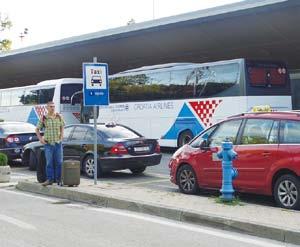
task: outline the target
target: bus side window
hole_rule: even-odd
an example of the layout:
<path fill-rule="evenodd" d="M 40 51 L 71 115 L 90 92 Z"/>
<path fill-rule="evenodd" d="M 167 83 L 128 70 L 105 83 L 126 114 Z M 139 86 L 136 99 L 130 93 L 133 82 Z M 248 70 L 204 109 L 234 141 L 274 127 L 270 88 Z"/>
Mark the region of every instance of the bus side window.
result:
<path fill-rule="evenodd" d="M 32 89 L 31 91 L 30 89 L 25 91 L 23 104 L 26 105 L 34 105 L 38 104 L 38 99 L 39 91 L 37 90 Z"/>
<path fill-rule="evenodd" d="M 54 88 L 48 88 L 46 89 L 40 89 L 39 92 L 38 104 L 46 104 L 50 101 L 53 101 L 54 92 Z"/>
<path fill-rule="evenodd" d="M 15 89 L 11 91 L 11 101 L 10 105 L 15 106 L 23 105 L 22 98 L 23 98 L 24 90 L 25 89 Z"/>
<path fill-rule="evenodd" d="M 195 93 L 195 78 L 196 78 L 193 72 L 193 69 L 185 69 L 183 70 L 175 70 L 171 72 L 171 84 L 169 90 L 170 93 L 172 94 L 170 98 L 173 99 L 187 98 L 191 98 L 194 97 Z"/>
<path fill-rule="evenodd" d="M 2 93 L 1 102 L 1 106 L 10 106 L 11 102 L 10 103 L 11 99 L 11 91 L 3 91 Z"/>

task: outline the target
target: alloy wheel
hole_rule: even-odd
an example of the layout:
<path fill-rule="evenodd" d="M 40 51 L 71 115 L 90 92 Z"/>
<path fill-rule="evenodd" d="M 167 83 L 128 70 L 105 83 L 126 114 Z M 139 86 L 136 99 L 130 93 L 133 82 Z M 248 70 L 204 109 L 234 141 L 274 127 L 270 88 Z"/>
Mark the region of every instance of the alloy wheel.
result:
<path fill-rule="evenodd" d="M 298 197 L 298 191 L 296 186 L 292 181 L 288 180 L 284 180 L 279 184 L 277 194 L 278 192 L 278 197 L 282 205 L 289 208 L 294 206 L 297 201 Z"/>
<path fill-rule="evenodd" d="M 181 186 L 181 187 L 184 191 L 188 193 L 192 191 L 193 191 L 194 188 L 196 183 L 196 179 L 192 171 L 190 170 L 183 170 L 180 174 L 179 178 L 179 182 Z"/>
<path fill-rule="evenodd" d="M 90 157 L 88 158 L 87 159 L 85 163 L 85 172 L 88 177 L 93 177 L 94 175 L 94 159 Z"/>

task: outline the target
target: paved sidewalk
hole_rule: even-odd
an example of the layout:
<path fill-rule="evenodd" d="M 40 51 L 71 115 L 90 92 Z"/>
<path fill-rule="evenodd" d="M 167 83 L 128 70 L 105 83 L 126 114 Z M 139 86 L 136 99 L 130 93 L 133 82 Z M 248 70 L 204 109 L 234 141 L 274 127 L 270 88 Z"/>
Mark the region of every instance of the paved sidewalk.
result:
<path fill-rule="evenodd" d="M 300 244 L 300 211 L 289 210 L 273 207 L 244 203 L 242 205 L 232 206 L 216 203 L 215 199 L 210 197 L 199 195 L 185 195 L 178 192 L 167 192 L 137 186 L 133 184 L 120 183 L 105 181 L 99 181 L 95 186 L 93 180 L 81 179 L 81 184 L 77 187 L 60 187 L 55 185 L 44 187 L 37 183 L 34 179 L 25 181 L 21 181 L 17 184 L 17 188 L 21 190 L 36 193 L 77 201 L 89 203 L 104 207 L 123 209 L 164 217 L 175 220 L 191 223 L 216 227 L 223 229 L 246 233 L 253 235 L 295 244 Z"/>

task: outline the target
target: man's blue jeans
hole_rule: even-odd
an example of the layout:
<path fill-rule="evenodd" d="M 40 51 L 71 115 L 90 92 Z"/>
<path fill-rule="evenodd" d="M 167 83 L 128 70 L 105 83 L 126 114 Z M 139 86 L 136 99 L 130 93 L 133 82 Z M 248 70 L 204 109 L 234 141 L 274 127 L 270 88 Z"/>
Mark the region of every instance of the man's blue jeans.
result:
<path fill-rule="evenodd" d="M 46 170 L 47 180 L 59 182 L 61 178 L 61 170 L 63 159 L 63 154 L 62 143 L 60 142 L 61 143 L 56 143 L 52 145 L 48 144 L 45 144 L 45 148 L 46 166 Z"/>

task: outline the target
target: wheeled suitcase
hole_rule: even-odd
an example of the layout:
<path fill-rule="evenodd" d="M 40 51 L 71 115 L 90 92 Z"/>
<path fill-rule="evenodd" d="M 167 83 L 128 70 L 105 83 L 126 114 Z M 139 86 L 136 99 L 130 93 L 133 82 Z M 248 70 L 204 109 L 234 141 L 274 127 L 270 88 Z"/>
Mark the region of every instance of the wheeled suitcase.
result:
<path fill-rule="evenodd" d="M 67 185 L 70 186 L 78 186 L 80 183 L 80 161 L 74 160 L 65 160 L 63 163 L 62 167 L 61 180 L 61 186 Z"/>
<path fill-rule="evenodd" d="M 44 153 L 41 149 L 37 149 L 36 153 L 37 159 L 36 173 L 38 182 L 41 183 L 45 182 L 47 178 L 46 175 L 46 161 Z"/>

